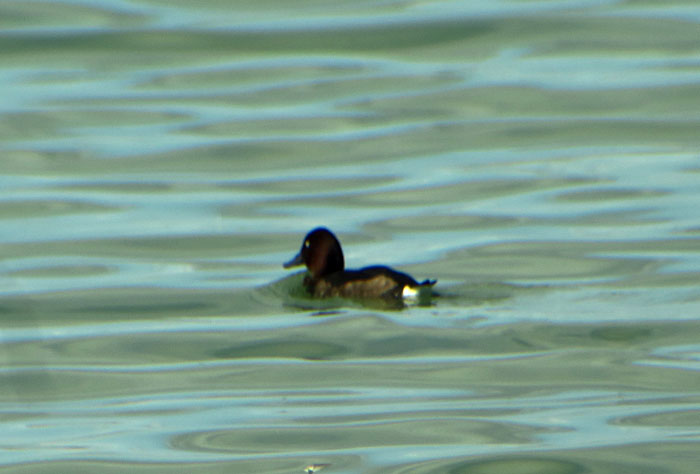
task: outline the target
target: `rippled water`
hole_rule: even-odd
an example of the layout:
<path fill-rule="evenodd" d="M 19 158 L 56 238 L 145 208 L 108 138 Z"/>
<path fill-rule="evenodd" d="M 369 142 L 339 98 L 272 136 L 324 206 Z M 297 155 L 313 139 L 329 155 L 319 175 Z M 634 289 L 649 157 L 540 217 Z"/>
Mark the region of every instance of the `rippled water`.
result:
<path fill-rule="evenodd" d="M 388 2 L 40 1 L 0 2 L 0 344 L 0 471 L 17 473 L 114 472 L 300 473 L 312 464 L 325 465 L 322 473 L 696 473 L 700 432 L 700 65 L 700 9 L 695 2 Z M 422 278 L 437 278 L 441 296 L 433 306 L 396 311 L 304 301 L 293 295 L 301 275 L 280 268 L 298 249 L 305 232 L 324 224 L 340 235 L 350 267 L 384 262 Z"/>

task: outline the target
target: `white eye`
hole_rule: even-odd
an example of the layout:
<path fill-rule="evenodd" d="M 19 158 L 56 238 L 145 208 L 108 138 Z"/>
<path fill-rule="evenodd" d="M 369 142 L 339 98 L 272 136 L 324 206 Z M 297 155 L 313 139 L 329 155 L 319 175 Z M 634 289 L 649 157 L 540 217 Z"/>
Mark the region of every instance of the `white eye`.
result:
<path fill-rule="evenodd" d="M 307 239 L 304 243 L 304 247 L 307 248 L 311 247 L 310 246 L 310 241 L 308 240 Z"/>

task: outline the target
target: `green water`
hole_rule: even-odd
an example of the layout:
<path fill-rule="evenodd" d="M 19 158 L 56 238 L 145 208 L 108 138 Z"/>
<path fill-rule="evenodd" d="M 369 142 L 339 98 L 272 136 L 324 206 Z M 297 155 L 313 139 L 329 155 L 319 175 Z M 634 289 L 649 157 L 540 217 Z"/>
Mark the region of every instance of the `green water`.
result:
<path fill-rule="evenodd" d="M 326 464 L 325 473 L 697 473 L 700 429 L 700 61 L 700 9 L 695 2 L 402 2 L 81 1 L 3 1 L 0 5 L 0 441 L 0 471 L 9 473 L 102 472 L 302 473 L 309 464 Z M 309 229 L 327 225 L 339 235 L 349 267 L 388 263 L 421 279 L 437 277 L 440 296 L 433 306 L 394 310 L 300 299 L 295 292 L 302 276 L 282 269 Z"/>

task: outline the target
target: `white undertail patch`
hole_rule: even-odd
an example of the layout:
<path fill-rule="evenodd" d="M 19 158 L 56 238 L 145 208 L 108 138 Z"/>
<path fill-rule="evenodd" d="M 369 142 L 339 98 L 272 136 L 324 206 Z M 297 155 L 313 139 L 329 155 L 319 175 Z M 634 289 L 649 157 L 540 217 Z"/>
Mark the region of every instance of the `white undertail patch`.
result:
<path fill-rule="evenodd" d="M 418 289 L 405 285 L 402 291 L 402 297 L 406 299 L 414 299 L 418 297 L 419 293 Z"/>

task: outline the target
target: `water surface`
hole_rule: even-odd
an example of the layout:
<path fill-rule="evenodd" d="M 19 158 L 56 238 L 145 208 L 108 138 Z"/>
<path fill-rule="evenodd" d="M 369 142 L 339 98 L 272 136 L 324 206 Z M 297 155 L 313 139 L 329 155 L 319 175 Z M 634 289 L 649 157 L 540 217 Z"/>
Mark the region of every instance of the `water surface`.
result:
<path fill-rule="evenodd" d="M 322 473 L 453 473 L 696 472 L 700 417 L 700 210 L 700 91 L 699 8 L 692 2 L 674 1 L 661 7 L 644 2 L 334 2 L 200 2 L 116 1 L 4 1 L 0 7 L 0 161 L 0 433 L 0 470 L 10 473 L 99 472 L 175 472 L 296 473 L 313 464 L 329 464 Z M 302 301 L 292 293 L 301 276 L 280 268 L 297 250 L 306 231 L 318 225 L 328 226 L 340 236 L 349 266 L 386 263 L 423 278 L 437 278 L 441 296 L 433 306 L 391 311 L 351 304 L 335 305 Z"/>

